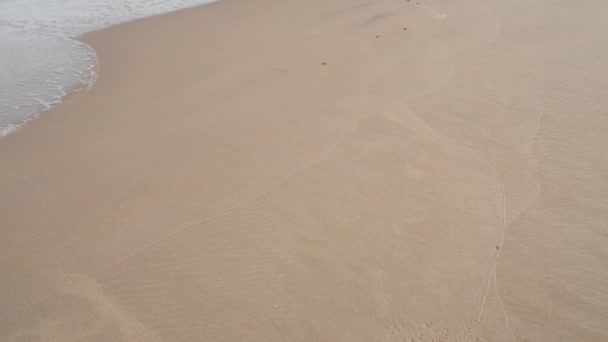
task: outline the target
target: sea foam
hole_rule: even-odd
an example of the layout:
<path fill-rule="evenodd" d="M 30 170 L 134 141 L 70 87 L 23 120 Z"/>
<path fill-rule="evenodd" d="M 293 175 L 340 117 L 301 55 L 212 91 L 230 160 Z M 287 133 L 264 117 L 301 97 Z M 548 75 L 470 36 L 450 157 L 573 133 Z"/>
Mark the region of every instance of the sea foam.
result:
<path fill-rule="evenodd" d="M 51 108 L 60 102 L 69 93 L 88 88 L 95 80 L 98 60 L 95 51 L 89 46 L 77 40 L 80 35 L 136 19 L 157 15 L 209 3 L 216 0 L 42 0 L 0 0 L 0 137 L 10 133 L 42 112 Z"/>

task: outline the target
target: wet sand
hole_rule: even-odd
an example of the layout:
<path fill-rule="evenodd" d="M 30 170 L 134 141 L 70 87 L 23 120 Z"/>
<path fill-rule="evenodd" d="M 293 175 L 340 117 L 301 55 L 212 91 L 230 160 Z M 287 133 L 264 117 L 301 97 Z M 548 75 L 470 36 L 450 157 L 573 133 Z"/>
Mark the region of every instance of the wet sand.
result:
<path fill-rule="evenodd" d="M 75 101 L 43 115 L 18 132 L 0 140 L 0 230 L 0 340 L 99 341 L 603 341 L 608 338 L 608 124 L 608 36 L 607 3 L 601 1 L 445 0 L 355 2 L 351 0 L 319 1 L 225 0 L 211 5 L 121 25 L 83 38 L 98 51 L 101 63 L 97 84 Z"/>

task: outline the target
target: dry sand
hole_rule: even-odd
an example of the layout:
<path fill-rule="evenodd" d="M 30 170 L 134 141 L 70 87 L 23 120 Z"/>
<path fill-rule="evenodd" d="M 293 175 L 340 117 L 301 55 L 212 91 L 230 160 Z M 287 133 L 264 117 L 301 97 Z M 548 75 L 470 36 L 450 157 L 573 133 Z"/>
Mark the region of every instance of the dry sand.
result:
<path fill-rule="evenodd" d="M 100 78 L 90 92 L 0 141 L 0 341 L 107 341 L 608 341 L 608 72 L 608 2 L 556 0 L 383 0 L 366 2 L 351 0 L 225 0 L 208 6 L 126 24 L 85 37 L 97 50 L 101 61 Z"/>

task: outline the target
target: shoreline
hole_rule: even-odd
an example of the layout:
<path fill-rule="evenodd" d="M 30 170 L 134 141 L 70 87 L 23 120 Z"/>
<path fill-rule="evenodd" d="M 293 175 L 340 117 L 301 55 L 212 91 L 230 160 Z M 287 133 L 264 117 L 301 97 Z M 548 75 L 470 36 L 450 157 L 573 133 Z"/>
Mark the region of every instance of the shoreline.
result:
<path fill-rule="evenodd" d="M 46 113 L 61 111 L 63 107 L 69 106 L 72 102 L 76 101 L 92 89 L 95 85 L 100 73 L 101 67 L 99 59 L 94 67 L 94 78 L 84 86 L 80 87 L 74 87 L 78 89 L 69 90 L 58 102 L 53 104 L 48 108 L 38 112 L 15 127 L 10 129 L 6 134 L 0 136 L 0 142 L 9 135 L 12 135 L 25 128 L 30 123 L 38 119 Z M 133 19 L 127 22 L 120 23 L 70 38 L 78 42 L 86 45 L 92 48 L 98 58 L 98 51 L 93 45 L 95 40 L 95 36 L 101 34 L 108 30 L 118 29 L 124 25 L 129 25 L 142 20 L 151 20 L 155 18 L 167 15 L 175 15 L 181 12 L 193 10 L 202 7 L 211 5 L 221 0 L 213 0 L 212 2 L 192 7 L 185 8 L 167 13 L 163 13 L 146 17 Z"/>
<path fill-rule="evenodd" d="M 169 12 L 153 14 L 131 13 L 133 19 L 111 23 L 113 19 L 104 18 L 104 22 L 110 26 L 100 27 L 83 22 L 84 19 L 66 9 L 65 20 L 72 23 L 71 28 L 61 27 L 61 24 L 53 29 L 57 32 L 44 27 L 46 22 L 49 26 L 58 25 L 51 20 L 53 13 L 53 9 L 46 8 L 49 18 L 40 18 L 40 23 L 33 21 L 28 23 L 24 19 L 23 27 L 36 26 L 38 30 L 30 28 L 16 29 L 17 34 L 25 36 L 46 36 L 51 40 L 57 39 L 66 41 L 63 52 L 73 52 L 70 45 L 82 45 L 92 53 L 82 55 L 79 60 L 74 59 L 71 64 L 65 63 L 57 66 L 61 70 L 49 70 L 48 65 L 31 65 L 31 67 L 38 70 L 39 74 L 46 74 L 47 80 L 34 78 L 28 81 L 23 80 L 28 77 L 20 74 L 26 74 L 21 65 L 12 65 L 18 70 L 14 76 L 13 83 L 23 88 L 20 93 L 30 102 L 17 105 L 15 101 L 21 101 L 21 96 L 17 99 L 11 99 L 11 95 L 16 96 L 10 86 L 5 84 L 6 88 L 6 102 L 0 104 L 7 108 L 13 105 L 16 112 L 5 115 L 7 122 L 0 127 L 0 139 L 19 130 L 33 120 L 37 119 L 44 113 L 57 108 L 74 100 L 74 98 L 84 93 L 93 86 L 96 80 L 99 63 L 95 49 L 84 42 L 85 36 L 116 26 L 135 21 L 190 9 L 211 4 L 218 0 L 200 0 L 208 2 L 195 5 L 191 4 L 181 9 L 165 9 Z M 21 27 L 18 23 L 20 16 L 19 11 L 12 11 L 9 6 L 7 18 L 4 23 L 6 27 L 13 28 Z M 32 84 L 47 82 L 58 88 L 55 93 L 41 88 L 37 88 Z M 50 81 L 49 79 L 61 77 L 64 73 L 73 73 L 74 79 L 65 79 L 58 81 Z M 156 5 L 147 11 L 153 13 L 158 12 L 158 6 Z M 47 46 L 47 54 L 58 53 Z M 35 52 L 31 52 L 29 57 L 33 58 L 37 56 Z M 86 7 L 80 9 L 83 13 L 87 11 Z M 51 59 L 50 64 L 59 62 Z M 26 112 L 17 112 L 23 108 Z M 3 75 L 11 79 L 11 75 Z M 31 111 L 36 107 L 39 111 Z M 6 63 L 12 63 L 7 58 Z M 81 17 L 87 15 L 81 13 Z M 11 15 L 16 17 L 10 19 Z"/>
<path fill-rule="evenodd" d="M 0 140 L 0 189 L 0 215 L 5 221 L 0 255 L 6 264 L 5 290 L 1 290 L 0 339 L 38 338 L 106 340 L 391 340 L 410 338 L 457 340 L 563 339 L 597 339 L 608 336 L 598 290 L 608 274 L 586 256 L 588 250 L 599 251 L 605 214 L 587 202 L 571 200 L 562 191 L 582 169 L 574 189 L 578 197 L 602 201 L 602 168 L 608 143 L 589 129 L 602 130 L 601 100 L 581 101 L 588 94 L 600 94 L 606 89 L 599 83 L 581 81 L 567 98 L 558 86 L 577 78 L 582 57 L 570 50 L 561 23 L 570 18 L 561 3 L 526 5 L 497 0 L 489 3 L 411 2 L 383 1 L 363 6 L 352 0 L 321 1 L 223 0 L 201 6 L 136 20 L 87 34 L 79 39 L 98 53 L 98 81 L 74 101 L 58 106 Z M 607 7 L 598 0 L 579 9 L 590 17 L 574 35 L 585 48 L 589 77 L 606 71 L 596 49 L 601 36 L 588 34 L 605 27 L 598 9 Z M 598 286 L 579 287 L 574 279 L 590 279 L 587 270 L 594 270 Z M 593 240 L 571 233 L 585 228 Z M 546 301 L 552 301 L 555 312 L 545 312 Z M 583 114 L 577 118 L 568 115 L 574 107 Z M 592 305 L 584 301 L 593 295 L 598 301 Z M 550 269 L 561 269 L 562 275 L 556 278 Z M 561 20 L 540 17 L 548 12 Z"/>

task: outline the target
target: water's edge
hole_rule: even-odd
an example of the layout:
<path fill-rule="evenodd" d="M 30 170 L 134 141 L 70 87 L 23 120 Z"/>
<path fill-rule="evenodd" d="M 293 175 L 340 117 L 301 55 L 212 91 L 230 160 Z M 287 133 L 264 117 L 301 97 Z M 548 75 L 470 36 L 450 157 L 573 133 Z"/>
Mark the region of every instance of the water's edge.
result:
<path fill-rule="evenodd" d="M 109 0 L 100 5 L 88 0 L 48 1 L 39 4 L 36 0 L 0 0 L 0 48 L 3 52 L 0 56 L 0 125 L 0 139 L 15 132 L 40 115 L 64 103 L 69 103 L 88 91 L 96 81 L 99 70 L 99 60 L 94 48 L 82 41 L 86 35 L 130 22 L 210 4 L 218 0 L 205 0 L 191 1 L 177 0 L 143 6 L 140 0 L 119 1 Z"/>

